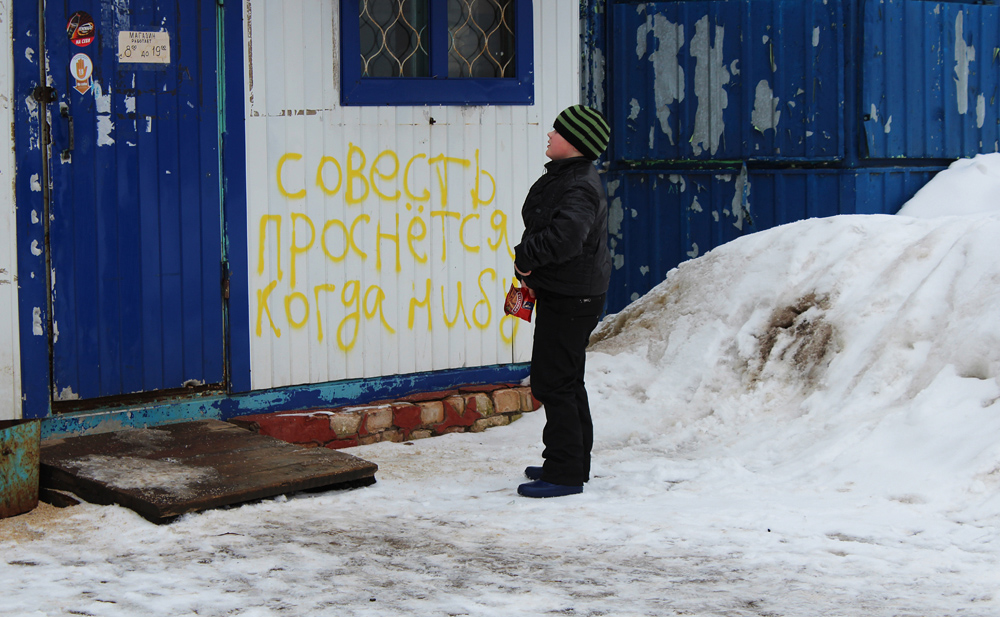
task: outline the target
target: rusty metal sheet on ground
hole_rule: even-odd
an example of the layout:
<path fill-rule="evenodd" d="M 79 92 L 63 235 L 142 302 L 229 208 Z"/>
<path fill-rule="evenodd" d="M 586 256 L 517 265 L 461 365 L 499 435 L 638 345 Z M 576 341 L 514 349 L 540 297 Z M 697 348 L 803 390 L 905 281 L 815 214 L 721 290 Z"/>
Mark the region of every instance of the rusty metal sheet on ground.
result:
<path fill-rule="evenodd" d="M 93 503 L 109 504 L 116 503 L 132 509 L 153 522 L 166 522 L 182 514 L 304 490 L 371 484 L 378 465 L 345 453 L 323 448 L 303 448 L 217 420 L 203 420 L 141 429 L 130 429 L 109 433 L 45 441 L 41 448 L 41 483 L 43 487 L 69 491 Z"/>

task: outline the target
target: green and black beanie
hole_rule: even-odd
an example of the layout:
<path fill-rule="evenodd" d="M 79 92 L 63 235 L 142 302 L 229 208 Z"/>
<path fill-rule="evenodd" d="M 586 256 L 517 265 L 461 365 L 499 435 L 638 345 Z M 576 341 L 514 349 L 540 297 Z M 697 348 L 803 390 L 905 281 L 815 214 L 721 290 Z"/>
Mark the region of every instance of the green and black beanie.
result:
<path fill-rule="evenodd" d="M 594 109 L 583 105 L 574 105 L 567 108 L 556 117 L 553 128 L 573 146 L 586 157 L 592 160 L 596 159 L 604 152 L 608 145 L 610 136 L 610 127 L 602 115 Z"/>

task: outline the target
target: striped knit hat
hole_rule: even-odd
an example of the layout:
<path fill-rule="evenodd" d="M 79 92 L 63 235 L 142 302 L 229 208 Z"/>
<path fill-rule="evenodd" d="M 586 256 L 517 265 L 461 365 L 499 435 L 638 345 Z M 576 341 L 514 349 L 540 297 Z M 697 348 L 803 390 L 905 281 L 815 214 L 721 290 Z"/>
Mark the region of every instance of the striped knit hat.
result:
<path fill-rule="evenodd" d="M 599 112 L 592 108 L 582 105 L 574 105 L 567 108 L 558 115 L 554 123 L 554 129 L 583 155 L 591 160 L 595 160 L 604 152 L 608 145 L 610 136 L 610 128 L 607 122 Z"/>

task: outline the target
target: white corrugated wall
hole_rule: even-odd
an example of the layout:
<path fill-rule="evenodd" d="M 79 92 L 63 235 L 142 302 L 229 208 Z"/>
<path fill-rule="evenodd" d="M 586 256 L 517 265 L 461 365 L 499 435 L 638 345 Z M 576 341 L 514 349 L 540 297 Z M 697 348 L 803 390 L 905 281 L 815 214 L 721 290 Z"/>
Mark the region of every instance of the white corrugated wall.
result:
<path fill-rule="evenodd" d="M 0 147 L 0 421 L 21 418 L 21 391 L 16 266 L 16 231 L 14 205 L 14 164 L 13 144 L 9 137 L 13 130 L 4 130 L 8 137 L 7 144 Z M 10 13 L 12 8 L 9 2 L 0 1 L 0 37 L 4 42 L 0 48 L 0 126 L 12 128 L 13 112 L 11 102 L 14 98 L 13 91 L 12 38 Z"/>
<path fill-rule="evenodd" d="M 557 112 L 580 100 L 579 7 L 578 0 L 535 0 L 534 5 L 534 106 L 342 107 L 339 102 L 339 6 L 332 0 L 249 0 L 245 5 L 246 99 L 252 385 L 255 389 L 356 378 L 501 364 L 530 359 L 531 327 L 503 315 L 503 297 L 512 280 L 512 251 L 522 232 L 519 209 L 530 184 L 544 171 L 546 135 Z"/>

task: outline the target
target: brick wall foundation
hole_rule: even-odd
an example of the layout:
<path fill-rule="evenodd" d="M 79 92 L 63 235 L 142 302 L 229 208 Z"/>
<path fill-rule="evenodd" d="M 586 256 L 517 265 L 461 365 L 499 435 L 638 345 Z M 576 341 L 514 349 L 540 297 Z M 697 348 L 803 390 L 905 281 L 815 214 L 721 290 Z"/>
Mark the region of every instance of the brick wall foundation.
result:
<path fill-rule="evenodd" d="M 523 413 L 537 410 L 541 405 L 531 394 L 530 387 L 508 384 L 460 387 L 452 390 L 416 394 L 396 400 L 370 403 L 365 405 L 248 415 L 231 418 L 230 422 L 255 432 L 307 447 L 345 448 L 385 441 L 402 442 L 455 432 L 480 432 L 492 427 L 506 425 L 518 419 Z"/>

